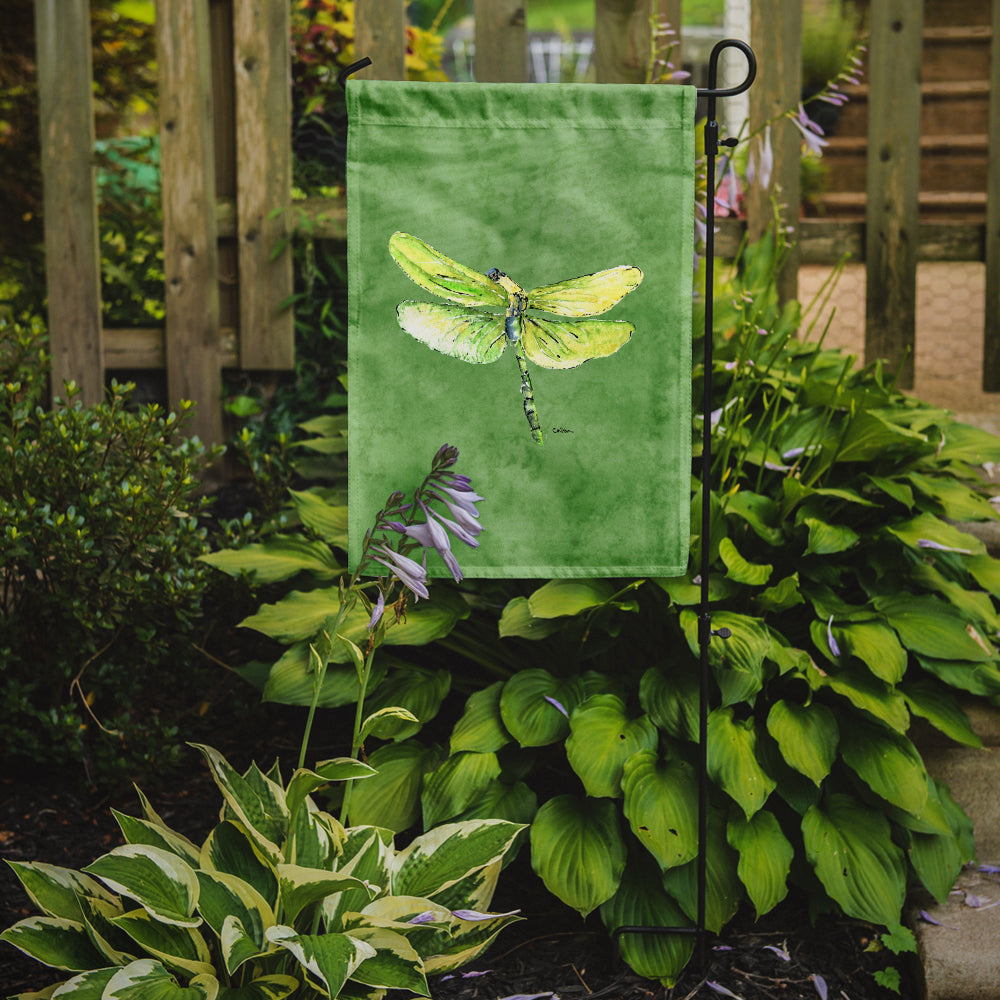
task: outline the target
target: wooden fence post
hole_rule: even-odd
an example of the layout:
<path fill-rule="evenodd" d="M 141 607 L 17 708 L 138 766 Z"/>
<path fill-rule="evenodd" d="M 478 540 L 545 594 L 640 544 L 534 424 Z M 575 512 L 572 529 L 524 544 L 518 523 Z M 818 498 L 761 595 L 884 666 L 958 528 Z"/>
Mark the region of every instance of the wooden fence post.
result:
<path fill-rule="evenodd" d="M 526 22 L 524 0 L 475 0 L 474 7 L 475 33 L 475 53 L 474 74 L 477 82 L 525 82 L 527 77 Z"/>
<path fill-rule="evenodd" d="M 91 37 L 88 0 L 35 0 L 42 167 L 44 184 L 44 221 L 48 308 L 49 346 L 52 357 L 51 383 L 53 395 L 63 395 L 63 381 L 74 380 L 81 389 L 80 400 L 87 405 L 99 403 L 105 394 L 101 324 L 100 278 L 94 150 Z"/>
<path fill-rule="evenodd" d="M 990 392 L 1000 391 L 1000 0 L 994 0 L 992 7 L 992 36 L 990 56 L 990 88 L 986 225 L 985 236 L 986 279 L 983 366 L 983 390 Z"/>
<path fill-rule="evenodd" d="M 649 69 L 651 0 L 595 0 L 594 59 L 597 83 L 644 83 Z"/>
<path fill-rule="evenodd" d="M 923 0 L 872 0 L 870 13 L 869 92 L 866 235 L 866 307 L 865 360 L 886 359 L 894 369 L 900 367 L 899 387 L 913 387 L 916 305 L 916 267 L 919 244 L 918 215 Z"/>
<path fill-rule="evenodd" d="M 292 310 L 281 305 L 294 291 L 289 216 L 292 165 L 291 138 L 290 8 L 287 0 L 245 0 L 233 6 L 234 63 L 236 91 L 237 213 L 240 300 L 239 337 L 240 365 L 246 369 L 294 369 L 294 320 Z M 284 240 L 285 248 L 275 257 L 274 250 Z"/>
<path fill-rule="evenodd" d="M 159 83 L 162 192 L 164 224 L 164 265 L 166 281 L 166 350 L 168 398 L 171 405 L 185 398 L 198 403 L 190 430 L 207 443 L 220 443 L 223 438 L 220 383 L 218 263 L 208 0 L 158 0 L 156 25 Z"/>
<path fill-rule="evenodd" d="M 801 62 L 802 6 L 799 0 L 760 0 L 751 7 L 751 39 L 761 71 L 749 93 L 750 131 L 754 132 L 769 120 L 797 106 L 801 98 Z M 780 300 L 787 301 L 797 297 L 800 259 L 799 230 L 801 134 L 791 121 L 779 118 L 772 126 L 771 139 L 774 156 L 774 166 L 768 187 L 763 189 L 756 179 L 747 195 L 748 236 L 752 241 L 761 238 L 775 219 L 773 202 L 779 203 L 780 225 L 793 228 L 793 244 L 777 277 L 777 287 Z"/>
<path fill-rule="evenodd" d="M 363 0 L 355 5 L 355 59 L 367 56 L 372 59 L 373 65 L 359 72 L 374 79 L 387 80 L 405 80 L 405 30 L 406 26 L 405 0 Z"/>

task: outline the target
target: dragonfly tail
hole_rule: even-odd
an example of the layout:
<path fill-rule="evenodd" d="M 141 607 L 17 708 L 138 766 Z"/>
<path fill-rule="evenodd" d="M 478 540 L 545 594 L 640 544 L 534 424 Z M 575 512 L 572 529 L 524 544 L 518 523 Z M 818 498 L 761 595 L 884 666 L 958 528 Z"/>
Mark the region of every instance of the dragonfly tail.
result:
<path fill-rule="evenodd" d="M 538 417 L 537 408 L 535 404 L 532 385 L 525 360 L 518 345 L 515 355 L 521 375 L 521 392 L 523 399 L 524 412 L 528 422 L 533 440 L 539 445 L 543 444 L 542 433 Z"/>

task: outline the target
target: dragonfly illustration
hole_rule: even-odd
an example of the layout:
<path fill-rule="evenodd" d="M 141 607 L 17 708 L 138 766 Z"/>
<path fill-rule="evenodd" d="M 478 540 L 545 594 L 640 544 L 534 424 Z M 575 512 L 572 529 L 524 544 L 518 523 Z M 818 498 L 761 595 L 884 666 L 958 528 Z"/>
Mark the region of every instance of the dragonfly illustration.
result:
<path fill-rule="evenodd" d="M 586 318 L 604 313 L 640 284 L 644 275 L 638 267 L 623 265 L 526 291 L 496 267 L 483 274 L 458 263 L 412 235 L 396 231 L 388 242 L 391 256 L 411 280 L 451 304 L 405 301 L 396 306 L 399 326 L 418 341 L 439 352 L 475 364 L 493 363 L 510 343 L 520 371 L 523 405 L 534 442 L 542 445 L 542 434 L 526 359 L 546 369 L 569 369 L 595 358 L 611 356 L 629 341 L 635 327 L 629 322 Z M 526 310 L 538 310 L 568 319 L 532 315 Z"/>

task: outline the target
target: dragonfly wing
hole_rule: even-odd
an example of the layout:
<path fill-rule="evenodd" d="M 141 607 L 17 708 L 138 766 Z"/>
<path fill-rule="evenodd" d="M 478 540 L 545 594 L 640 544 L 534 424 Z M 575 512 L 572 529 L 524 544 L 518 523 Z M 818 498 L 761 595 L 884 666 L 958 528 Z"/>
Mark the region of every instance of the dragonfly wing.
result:
<path fill-rule="evenodd" d="M 473 364 L 484 364 L 496 361 L 502 353 L 506 344 L 503 315 L 475 312 L 455 306 L 411 301 L 405 301 L 397 306 L 397 317 L 401 328 L 418 341 L 437 351 Z"/>
<path fill-rule="evenodd" d="M 528 293 L 528 308 L 536 308 L 559 316 L 583 317 L 601 314 L 609 309 L 640 284 L 644 275 L 638 267 L 623 265 L 595 273 L 536 288 Z"/>
<path fill-rule="evenodd" d="M 468 306 L 494 306 L 507 307 L 507 297 L 498 286 L 485 275 L 457 263 L 423 241 L 406 233 L 395 232 L 389 242 L 389 251 L 395 261 L 411 280 L 424 289 L 453 303 Z"/>
<path fill-rule="evenodd" d="M 572 321 L 556 320 L 525 316 L 522 337 L 525 354 L 533 363 L 547 369 L 567 369 L 576 367 L 588 360 L 609 356 L 617 351 L 629 341 L 635 328 L 630 322 L 595 320 Z"/>

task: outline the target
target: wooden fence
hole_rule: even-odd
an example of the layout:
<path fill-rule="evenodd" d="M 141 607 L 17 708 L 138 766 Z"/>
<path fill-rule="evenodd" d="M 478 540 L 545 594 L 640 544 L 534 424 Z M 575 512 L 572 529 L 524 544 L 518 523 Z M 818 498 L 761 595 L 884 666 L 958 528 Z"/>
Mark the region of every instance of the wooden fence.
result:
<path fill-rule="evenodd" d="M 36 0 L 50 329 L 54 386 L 73 378 L 88 402 L 101 398 L 107 369 L 166 369 L 169 401 L 190 398 L 198 403 L 195 431 L 205 441 L 222 441 L 221 369 L 277 371 L 293 366 L 293 316 L 280 306 L 292 291 L 291 254 L 274 251 L 289 238 L 291 189 L 289 0 L 157 0 L 157 20 L 166 287 L 165 329 L 105 330 L 101 326 L 87 0 Z M 780 282 L 784 296 L 794 296 L 799 263 L 834 262 L 848 252 L 867 268 L 866 355 L 896 363 L 912 350 L 902 380 L 912 385 L 917 260 L 985 261 L 987 270 L 984 342 L 984 389 L 1000 390 L 1000 10 L 1000 0 L 993 1 L 986 223 L 919 222 L 918 210 L 920 84 L 919 71 L 923 3 L 916 0 L 871 0 L 868 96 L 869 116 L 866 220 L 854 222 L 785 218 L 799 238 Z M 751 128 L 799 102 L 802 0 L 753 0 L 750 33 L 760 71 L 750 94 Z M 597 82 L 640 82 L 646 74 L 651 0 L 595 0 L 594 62 Z M 525 79 L 525 4 L 531 0 L 475 0 L 477 80 L 518 82 Z M 799 205 L 799 134 L 789 122 L 774 133 L 776 169 L 768 189 L 748 192 L 746 223 L 725 219 L 716 245 L 720 255 L 732 254 L 745 228 L 758 235 L 772 218 L 771 197 L 793 207 Z M 374 60 L 362 74 L 391 80 L 405 77 L 405 0 L 357 0 L 355 51 Z M 313 201 L 300 205 L 295 215 L 309 217 L 314 237 L 343 239 L 344 201 Z M 679 26 L 681 0 L 658 0 L 659 14 Z"/>

